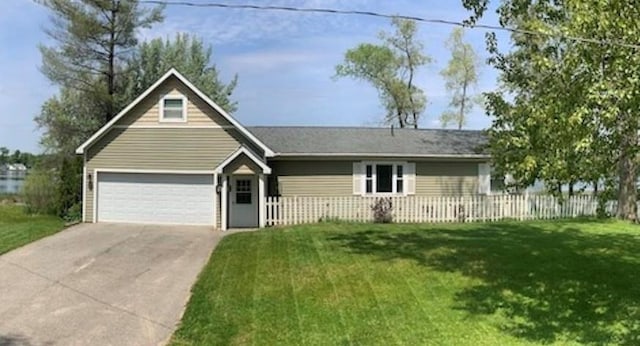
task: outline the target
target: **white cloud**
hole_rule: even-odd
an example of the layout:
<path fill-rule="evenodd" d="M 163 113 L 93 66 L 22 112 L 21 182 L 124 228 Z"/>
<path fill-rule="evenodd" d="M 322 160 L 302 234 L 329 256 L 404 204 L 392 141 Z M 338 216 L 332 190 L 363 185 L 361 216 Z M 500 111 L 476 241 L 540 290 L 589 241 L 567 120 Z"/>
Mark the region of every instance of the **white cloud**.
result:
<path fill-rule="evenodd" d="M 229 67 L 236 71 L 259 70 L 265 72 L 269 72 L 266 70 L 272 70 L 289 67 L 292 65 L 309 64 L 323 60 L 326 55 L 316 51 L 317 52 L 298 50 L 268 50 L 264 51 L 250 52 L 237 54 L 226 57 Z"/>

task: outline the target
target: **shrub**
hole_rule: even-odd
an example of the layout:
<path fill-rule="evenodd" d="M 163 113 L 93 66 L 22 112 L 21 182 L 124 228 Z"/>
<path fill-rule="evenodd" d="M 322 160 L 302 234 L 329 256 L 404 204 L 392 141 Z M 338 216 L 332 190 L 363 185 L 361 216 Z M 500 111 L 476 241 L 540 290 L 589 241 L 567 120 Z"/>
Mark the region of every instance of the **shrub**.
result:
<path fill-rule="evenodd" d="M 82 204 L 80 203 L 76 203 L 67 209 L 63 217 L 64 220 L 68 222 L 73 222 L 80 221 L 82 218 Z"/>
<path fill-rule="evenodd" d="M 8 205 L 13 204 L 22 203 L 22 200 L 20 195 L 15 193 L 0 193 L 0 205 Z"/>
<path fill-rule="evenodd" d="M 468 219 L 467 218 L 466 210 L 463 204 L 458 204 L 456 210 L 456 215 L 459 223 L 460 222 L 464 222 Z"/>
<path fill-rule="evenodd" d="M 373 214 L 375 223 L 391 223 L 393 218 L 392 211 L 393 207 L 392 206 L 392 202 L 391 198 L 378 198 L 371 207 Z"/>
<path fill-rule="evenodd" d="M 57 180 L 54 171 L 43 169 L 35 169 L 29 174 L 25 180 L 22 193 L 26 207 L 28 213 L 43 214 L 56 214 L 57 210 L 57 197 L 56 182 Z"/>
<path fill-rule="evenodd" d="M 76 207 L 82 201 L 82 159 L 79 157 L 74 157 L 70 158 L 63 158 L 60 164 L 59 173 L 59 177 L 56 192 L 56 208 L 57 206 L 56 214 L 61 217 L 67 219 L 68 215 L 74 213 L 69 209 Z"/>
<path fill-rule="evenodd" d="M 318 222 L 321 223 L 341 223 L 341 219 L 337 217 L 333 216 L 323 216 L 319 218 Z"/>

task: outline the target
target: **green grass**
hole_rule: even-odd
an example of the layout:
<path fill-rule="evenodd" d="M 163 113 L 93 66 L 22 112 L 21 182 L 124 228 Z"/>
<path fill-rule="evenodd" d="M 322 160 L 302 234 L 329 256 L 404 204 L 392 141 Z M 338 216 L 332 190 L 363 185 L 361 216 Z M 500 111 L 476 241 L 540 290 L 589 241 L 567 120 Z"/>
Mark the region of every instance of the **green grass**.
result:
<path fill-rule="evenodd" d="M 25 214 L 23 207 L 16 205 L 0 205 L 0 254 L 2 254 L 31 242 L 60 231 L 64 227 L 64 223 L 61 219 L 51 216 L 29 215 Z"/>
<path fill-rule="evenodd" d="M 640 345 L 640 226 L 610 221 L 584 221 L 435 225 L 321 224 L 236 234 L 223 239 L 200 276 L 180 326 L 172 338 L 172 345 L 258 344 L 263 345 L 365 345 L 373 344 L 440 345 L 614 344 Z"/>

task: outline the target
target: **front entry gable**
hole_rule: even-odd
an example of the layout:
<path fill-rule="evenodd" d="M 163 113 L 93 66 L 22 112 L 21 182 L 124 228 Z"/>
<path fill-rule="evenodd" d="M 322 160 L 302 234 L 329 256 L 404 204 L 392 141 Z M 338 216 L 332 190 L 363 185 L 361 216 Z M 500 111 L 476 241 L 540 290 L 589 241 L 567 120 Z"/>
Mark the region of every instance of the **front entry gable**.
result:
<path fill-rule="evenodd" d="M 271 174 L 271 168 L 253 152 L 249 149 L 243 146 L 241 146 L 221 163 L 216 167 L 215 172 L 218 174 Z"/>

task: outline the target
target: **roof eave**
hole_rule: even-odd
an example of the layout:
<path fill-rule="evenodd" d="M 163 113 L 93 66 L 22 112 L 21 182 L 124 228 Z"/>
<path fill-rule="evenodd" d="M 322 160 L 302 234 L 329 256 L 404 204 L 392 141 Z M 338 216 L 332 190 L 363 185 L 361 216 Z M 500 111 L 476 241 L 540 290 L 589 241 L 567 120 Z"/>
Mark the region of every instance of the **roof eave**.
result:
<path fill-rule="evenodd" d="M 388 157 L 392 158 L 405 157 L 428 158 L 456 158 L 479 159 L 488 159 L 492 157 L 488 154 L 421 154 L 399 153 L 284 153 L 276 152 L 273 157 Z"/>

